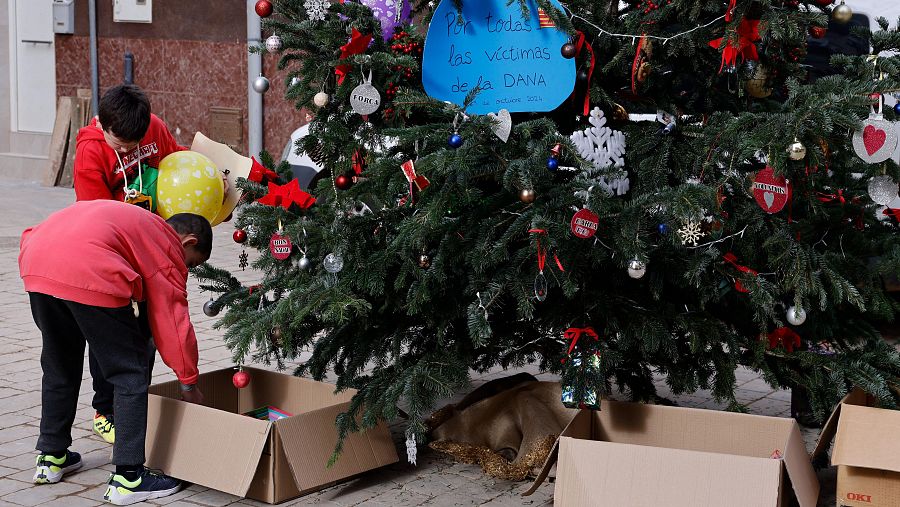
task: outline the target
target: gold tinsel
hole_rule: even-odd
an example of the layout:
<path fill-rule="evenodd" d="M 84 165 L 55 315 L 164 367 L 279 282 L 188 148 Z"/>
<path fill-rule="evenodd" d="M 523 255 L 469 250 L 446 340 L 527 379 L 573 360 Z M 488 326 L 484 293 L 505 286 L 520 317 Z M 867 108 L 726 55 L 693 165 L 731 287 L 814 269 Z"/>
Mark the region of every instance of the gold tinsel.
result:
<path fill-rule="evenodd" d="M 535 442 L 521 459 L 517 459 L 518 463 L 511 462 L 496 452 L 486 447 L 448 441 L 436 441 L 429 444 L 432 449 L 450 455 L 460 462 L 480 465 L 485 473 L 495 478 L 504 480 L 521 481 L 533 474 L 533 469 L 542 466 L 546 460 L 557 438 L 557 435 L 549 435 L 543 439 Z"/>

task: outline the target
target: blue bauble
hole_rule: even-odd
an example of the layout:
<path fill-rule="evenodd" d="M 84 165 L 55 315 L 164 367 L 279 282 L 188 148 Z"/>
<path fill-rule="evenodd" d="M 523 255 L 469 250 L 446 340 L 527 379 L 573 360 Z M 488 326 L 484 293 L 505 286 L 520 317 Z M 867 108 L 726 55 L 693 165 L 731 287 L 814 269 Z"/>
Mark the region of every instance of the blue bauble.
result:
<path fill-rule="evenodd" d="M 900 99 L 898 99 L 898 101 L 893 107 L 895 114 L 900 115 Z"/>
<path fill-rule="evenodd" d="M 559 168 L 559 163 L 558 159 L 554 157 L 549 157 L 547 163 L 547 168 L 551 171 L 555 171 Z"/>
<path fill-rule="evenodd" d="M 658 226 L 658 230 L 659 234 L 663 235 L 667 235 L 669 232 L 669 227 L 668 225 L 664 223 L 660 223 Z"/>
<path fill-rule="evenodd" d="M 461 147 L 463 143 L 463 137 L 457 133 L 455 133 L 450 136 L 448 140 L 448 144 L 450 148 L 457 149 Z"/>

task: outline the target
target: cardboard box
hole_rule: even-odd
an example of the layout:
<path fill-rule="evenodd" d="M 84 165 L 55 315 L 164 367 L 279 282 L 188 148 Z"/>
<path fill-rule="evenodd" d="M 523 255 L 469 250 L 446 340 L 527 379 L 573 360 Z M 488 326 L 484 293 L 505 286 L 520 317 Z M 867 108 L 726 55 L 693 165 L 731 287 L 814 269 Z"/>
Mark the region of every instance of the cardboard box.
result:
<path fill-rule="evenodd" d="M 875 400 L 860 390 L 854 390 L 838 405 L 823 428 L 814 456 L 824 455 L 834 439 L 831 462 L 837 469 L 836 505 L 840 506 L 897 507 L 900 503 L 900 442 L 894 437 L 900 425 L 900 411 L 874 408 Z"/>
<path fill-rule="evenodd" d="M 268 371 L 244 367 L 251 376 L 251 384 L 245 389 L 236 389 L 231 382 L 233 370 L 227 369 L 201 374 L 198 383 L 205 397 L 207 407 L 180 401 L 180 391 L 177 381 L 151 386 L 148 407 L 148 427 L 146 443 L 147 466 L 187 481 L 228 493 L 269 503 L 277 503 L 318 490 L 356 475 L 398 461 L 396 449 L 386 425 L 382 424 L 363 433 L 352 434 L 346 438 L 342 455 L 330 469 L 327 464 L 337 441 L 335 417 L 347 409 L 353 390 L 335 394 L 333 385 Z M 272 422 L 247 417 L 244 413 L 269 404 L 295 415 Z"/>
<path fill-rule="evenodd" d="M 563 431 L 534 485 L 525 495 L 533 493 L 549 473 L 553 465 L 557 463 L 554 506 L 700 507 L 751 507 L 791 505 L 794 501 L 802 507 L 814 507 L 817 501 L 819 485 L 797 423 L 792 419 L 759 416 L 716 411 L 617 402 L 603 400 L 601 412 L 581 410 Z M 771 458 L 778 451 L 780 459 Z"/>

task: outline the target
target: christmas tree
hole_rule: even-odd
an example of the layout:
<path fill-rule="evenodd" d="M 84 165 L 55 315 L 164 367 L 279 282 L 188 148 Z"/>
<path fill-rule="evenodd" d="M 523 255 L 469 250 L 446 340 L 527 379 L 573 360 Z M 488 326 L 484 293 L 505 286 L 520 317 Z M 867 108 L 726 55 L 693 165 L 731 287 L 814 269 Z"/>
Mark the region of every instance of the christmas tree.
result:
<path fill-rule="evenodd" d="M 264 20 L 270 51 L 282 51 L 280 65 L 290 70 L 288 100 L 315 113 L 309 132 L 296 146 L 325 168 L 307 195 L 293 181 L 288 167 L 263 158 L 278 174 L 242 183 L 245 201 L 236 220 L 236 237 L 262 253 L 251 267 L 264 273 L 261 285 L 247 288 L 233 274 L 207 265 L 197 270 L 205 288 L 219 293 L 214 305 L 228 310 L 219 323 L 238 363 L 255 359 L 283 364 L 309 352 L 295 373 L 320 379 L 333 371 L 339 389 L 358 389 L 350 410 L 336 421 L 341 434 L 397 417 L 400 404 L 409 416 L 408 436 L 422 440 L 429 411 L 466 384 L 470 371 L 535 363 L 562 376 L 571 406 L 590 406 L 597 396 L 619 391 L 636 400 L 655 401 L 654 375 L 663 375 L 675 394 L 707 389 L 733 410 L 742 409 L 734 395 L 737 365 L 759 371 L 773 387 L 805 389 L 819 418 L 853 385 L 875 394 L 886 407 L 896 407 L 900 357 L 881 337 L 877 326 L 892 322 L 899 307 L 881 279 L 900 273 L 897 198 L 898 165 L 889 158 L 898 143 L 892 122 L 900 108 L 883 107 L 883 95 L 900 88 L 900 58 L 881 54 L 900 49 L 900 34 L 881 19 L 881 32 L 849 27 L 850 9 L 826 0 L 649 0 L 613 1 L 498 0 L 421 2 L 274 0 L 274 14 Z M 860 55 L 836 55 L 815 80 L 806 62 L 807 47 L 823 37 L 853 37 L 872 50 Z"/>

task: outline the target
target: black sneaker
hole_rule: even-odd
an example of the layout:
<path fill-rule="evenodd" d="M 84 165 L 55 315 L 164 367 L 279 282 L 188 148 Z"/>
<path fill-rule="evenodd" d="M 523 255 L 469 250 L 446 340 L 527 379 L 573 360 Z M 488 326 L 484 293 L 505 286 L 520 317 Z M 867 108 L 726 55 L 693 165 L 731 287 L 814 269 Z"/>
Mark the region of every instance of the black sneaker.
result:
<path fill-rule="evenodd" d="M 182 485 L 180 480 L 165 475 L 159 472 L 144 468 L 140 476 L 135 481 L 129 481 L 123 475 L 112 474 L 108 482 L 108 486 L 103 499 L 115 505 L 128 505 L 148 500 L 165 497 L 177 493 Z"/>
<path fill-rule="evenodd" d="M 66 474 L 81 468 L 83 464 L 80 455 L 75 452 L 67 451 L 64 457 L 58 458 L 45 454 L 39 455 L 36 460 L 36 471 L 33 480 L 34 484 L 49 484 L 58 483 L 62 478 Z"/>

